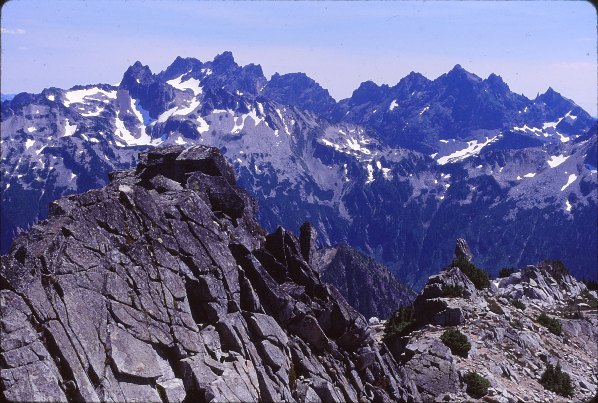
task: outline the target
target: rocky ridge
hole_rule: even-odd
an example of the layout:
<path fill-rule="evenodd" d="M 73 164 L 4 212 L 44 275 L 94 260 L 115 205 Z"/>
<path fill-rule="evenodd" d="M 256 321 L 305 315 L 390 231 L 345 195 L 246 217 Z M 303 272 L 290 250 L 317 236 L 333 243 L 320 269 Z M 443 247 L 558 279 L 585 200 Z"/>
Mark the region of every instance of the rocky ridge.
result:
<path fill-rule="evenodd" d="M 141 154 L 136 170 L 113 172 L 107 187 L 59 199 L 50 205 L 50 217 L 18 236 L 7 255 L 1 257 L 0 280 L 0 379 L 2 398 L 7 401 L 154 401 L 171 402 L 194 401 L 420 401 L 420 396 L 411 378 L 397 363 L 384 345 L 377 344 L 364 318 L 348 305 L 336 289 L 322 282 L 311 263 L 315 246 L 309 225 L 304 227 L 300 238 L 281 228 L 267 235 L 255 221 L 256 203 L 236 185 L 233 171 L 218 150 L 202 146 L 189 147 L 172 146 Z"/>
<path fill-rule="evenodd" d="M 571 277 L 560 261 L 546 261 L 536 265 L 528 266 L 504 278 L 492 280 L 487 288 L 477 289 L 461 269 L 452 265 L 437 275 L 431 277 L 414 302 L 412 318 L 407 329 L 385 340 L 395 357 L 411 372 L 424 401 L 461 401 L 473 399 L 466 391 L 465 374 L 471 371 L 478 373 L 490 382 L 484 401 L 501 403 L 559 401 L 588 401 L 596 396 L 598 388 L 598 369 L 596 365 L 598 358 L 598 296 L 595 291 L 589 291 L 584 284 Z M 561 366 L 563 371 L 569 375 L 574 389 L 573 396 L 564 397 L 546 389 L 539 382 L 548 364 Z M 440 338 L 447 329 L 457 329 L 466 336 L 472 348 L 464 356 L 453 352 Z M 539 320 L 540 315 L 546 315 L 559 324 L 552 331 Z M 460 240 L 456 256 L 463 255 L 464 241 Z"/>

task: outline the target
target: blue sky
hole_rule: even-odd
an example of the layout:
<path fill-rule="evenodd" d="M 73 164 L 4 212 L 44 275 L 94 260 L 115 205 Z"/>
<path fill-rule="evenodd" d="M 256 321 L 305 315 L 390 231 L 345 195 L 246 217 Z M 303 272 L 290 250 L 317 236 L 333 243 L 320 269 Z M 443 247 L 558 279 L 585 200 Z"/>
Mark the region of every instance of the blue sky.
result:
<path fill-rule="evenodd" d="M 267 77 L 276 72 L 284 73 L 302 71 L 316 80 L 337 99 L 347 98 L 361 82 L 367 80 L 393 85 L 412 70 L 434 79 L 458 64 L 481 77 L 486 77 L 492 72 L 501 75 L 512 90 L 532 98 L 551 86 L 596 116 L 597 98 L 596 11 L 588 1 L 471 1 L 243 2 L 95 0 L 11 0 L 2 7 L 2 55 L 1 84 L 3 93 L 38 92 L 49 86 L 68 88 L 76 84 L 118 83 L 127 67 L 137 60 L 149 65 L 154 73 L 163 70 L 177 55 L 194 57 L 205 61 L 226 50 L 231 50 L 239 64 L 260 63 Z"/>

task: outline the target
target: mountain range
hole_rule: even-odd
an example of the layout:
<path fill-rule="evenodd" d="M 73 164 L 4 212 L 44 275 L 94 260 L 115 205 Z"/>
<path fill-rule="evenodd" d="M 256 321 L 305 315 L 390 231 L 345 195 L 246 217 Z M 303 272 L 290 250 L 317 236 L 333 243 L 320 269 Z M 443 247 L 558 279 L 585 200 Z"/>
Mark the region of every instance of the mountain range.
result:
<path fill-rule="evenodd" d="M 207 145 L 219 148 L 237 173 L 240 184 L 259 201 L 258 221 L 270 232 L 279 225 L 296 230 L 306 220 L 313 222 L 321 247 L 345 242 L 386 265 L 405 282 L 420 289 L 428 277 L 451 258 L 451 241 L 457 238 L 467 238 L 481 265 L 495 275 L 500 268 L 536 263 L 545 258 L 561 259 L 577 277 L 597 277 L 597 185 L 596 120 L 573 102 L 550 88 L 532 100 L 513 92 L 496 73 L 482 79 L 458 65 L 433 81 L 413 72 L 392 86 L 363 82 L 349 98 L 336 102 L 323 87 L 303 73 L 277 74 L 267 79 L 259 65 L 239 66 L 228 51 L 207 62 L 179 57 L 162 72 L 155 73 L 138 61 L 127 69 L 119 85 L 100 84 L 77 86 L 69 89 L 47 88 L 39 94 L 22 93 L 1 104 L 2 250 L 4 254 L 18 231 L 47 216 L 49 203 L 64 195 L 83 192 L 107 184 L 109 172 L 135 166 L 138 152 L 160 145 Z"/>

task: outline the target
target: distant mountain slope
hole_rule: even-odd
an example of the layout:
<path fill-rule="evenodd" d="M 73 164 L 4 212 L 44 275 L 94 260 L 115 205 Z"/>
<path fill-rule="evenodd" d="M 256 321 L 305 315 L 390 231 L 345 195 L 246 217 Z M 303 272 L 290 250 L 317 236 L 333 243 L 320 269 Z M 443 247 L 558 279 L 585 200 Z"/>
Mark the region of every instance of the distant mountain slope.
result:
<path fill-rule="evenodd" d="M 448 240 L 465 236 L 485 267 L 494 273 L 504 266 L 520 266 L 550 257 L 562 259 L 576 276 L 595 276 L 597 234 L 596 121 L 571 101 L 551 90 L 533 100 L 511 92 L 496 74 L 483 80 L 459 66 L 433 81 L 413 72 L 394 86 L 363 83 L 349 99 L 334 103 L 325 89 L 304 74 L 287 74 L 266 79 L 259 65 L 239 66 L 229 51 L 208 62 L 178 57 L 168 68 L 156 74 L 138 61 L 128 68 L 119 85 L 85 85 L 69 89 L 47 88 L 40 94 L 21 93 L 2 104 L 1 128 L 2 248 L 5 252 L 17 231 L 46 216 L 48 203 L 60 196 L 105 185 L 108 172 L 133 166 L 138 152 L 159 145 L 210 145 L 220 149 L 236 171 L 240 183 L 261 202 L 259 221 L 271 231 L 279 224 L 296 229 L 307 219 L 316 226 L 322 246 L 344 242 L 381 261 L 408 283 L 420 288 L 428 276 L 447 259 Z"/>
<path fill-rule="evenodd" d="M 348 303 L 367 318 L 374 317 L 386 319 L 400 306 L 412 304 L 415 294 L 410 288 L 399 282 L 393 274 L 389 272 L 387 268 L 345 244 L 341 244 L 327 248 L 318 251 L 314 263 L 320 272 L 322 280 L 337 287 Z"/>

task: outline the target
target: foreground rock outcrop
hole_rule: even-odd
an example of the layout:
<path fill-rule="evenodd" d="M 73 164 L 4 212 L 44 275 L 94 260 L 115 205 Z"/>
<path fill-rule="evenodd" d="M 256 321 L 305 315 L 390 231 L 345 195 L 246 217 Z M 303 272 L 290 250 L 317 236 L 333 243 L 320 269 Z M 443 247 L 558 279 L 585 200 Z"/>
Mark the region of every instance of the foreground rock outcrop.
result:
<path fill-rule="evenodd" d="M 300 239 L 281 228 L 267 236 L 254 220 L 255 204 L 236 184 L 233 172 L 217 149 L 197 146 L 189 148 L 169 147 L 142 154 L 136 170 L 114 172 L 106 188 L 56 200 L 51 206 L 50 218 L 33 226 L 29 233 L 19 235 L 7 256 L 2 256 L 0 274 L 0 345 L 2 398 L 8 401 L 166 401 L 356 401 L 421 400 L 416 387 L 385 347 L 376 342 L 364 318 L 348 305 L 336 289 L 320 281 L 317 271 L 309 263 L 313 238 L 306 232 Z"/>
<path fill-rule="evenodd" d="M 395 333 L 386 335 L 386 342 L 397 359 L 412 376 L 424 401 L 463 401 L 472 399 L 465 381 L 467 372 L 474 372 L 487 379 L 489 386 L 482 396 L 485 401 L 507 403 L 524 402 L 589 401 L 597 395 L 598 383 L 598 320 L 597 315 L 598 299 L 595 291 L 589 291 L 584 284 L 571 277 L 560 261 L 546 261 L 534 266 L 528 266 L 505 277 L 476 285 L 455 263 L 459 261 L 471 263 L 472 257 L 465 242 L 460 239 L 457 245 L 455 262 L 440 273 L 430 278 L 411 308 L 386 329 L 395 328 Z M 540 381 L 548 366 L 560 366 L 570 379 L 573 392 L 570 396 L 559 395 L 543 386 Z M 456 330 L 466 337 L 467 343 L 454 343 L 468 351 L 453 351 L 450 343 L 442 340 L 448 329 Z"/>

